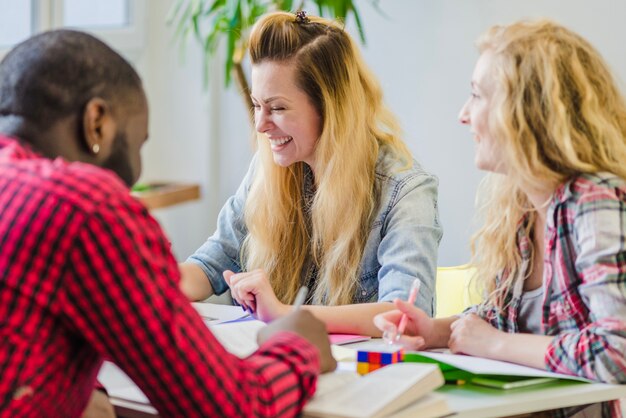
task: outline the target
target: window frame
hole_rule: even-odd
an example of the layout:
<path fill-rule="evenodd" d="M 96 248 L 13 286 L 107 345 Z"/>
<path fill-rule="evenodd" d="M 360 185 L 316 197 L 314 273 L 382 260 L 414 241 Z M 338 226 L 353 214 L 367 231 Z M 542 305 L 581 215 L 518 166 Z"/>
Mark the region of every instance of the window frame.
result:
<path fill-rule="evenodd" d="M 120 28 L 97 28 L 82 27 L 76 29 L 93 34 L 127 57 L 137 57 L 146 44 L 146 36 L 147 0 L 127 0 L 129 5 L 128 26 Z M 32 35 L 43 31 L 65 27 L 63 21 L 64 0 L 30 0 L 32 7 L 31 23 Z M 4 57 L 13 46 L 0 47 L 0 59 Z"/>

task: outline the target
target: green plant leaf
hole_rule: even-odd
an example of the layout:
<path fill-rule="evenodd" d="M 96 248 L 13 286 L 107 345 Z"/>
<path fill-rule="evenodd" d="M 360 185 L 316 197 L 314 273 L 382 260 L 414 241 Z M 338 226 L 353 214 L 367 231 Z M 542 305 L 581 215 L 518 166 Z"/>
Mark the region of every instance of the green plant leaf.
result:
<path fill-rule="evenodd" d="M 289 11 L 293 11 L 292 6 L 293 8 L 293 1 L 291 0 L 277 0 L 276 2 L 275 0 L 276 9 L 279 10 Z"/>
<path fill-rule="evenodd" d="M 166 22 L 169 24 L 174 21 L 175 17 L 179 14 L 181 9 L 184 5 L 184 1 L 177 1 L 170 9 L 166 17 Z"/>
<path fill-rule="evenodd" d="M 228 28 L 227 37 L 227 45 L 225 69 L 225 85 L 228 86 L 231 80 L 231 75 L 234 59 L 234 54 L 236 49 L 236 45 L 241 36 L 241 6 L 240 1 L 230 1 L 231 5 L 235 9 L 231 11 Z"/>
<path fill-rule="evenodd" d="M 359 13 L 354 4 L 351 0 L 350 2 L 350 10 L 351 10 L 354 17 L 357 28 L 361 42 L 366 45 L 366 40 L 363 26 L 360 17 Z"/>
<path fill-rule="evenodd" d="M 203 63 L 206 87 L 208 79 L 209 64 L 219 51 L 218 46 L 224 39 L 226 47 L 225 54 L 223 58 L 225 71 L 225 85 L 229 86 L 231 79 L 231 74 L 236 54 L 245 49 L 249 30 L 259 17 L 270 10 L 283 10 L 293 12 L 297 10 L 306 9 L 307 0 L 301 0 L 297 2 L 293 0 L 176 0 L 168 13 L 167 23 L 174 27 L 174 39 L 180 44 L 181 54 L 184 50 L 184 47 L 190 37 L 196 38 L 196 42 L 201 45 L 205 59 Z M 365 44 L 365 33 L 362 20 L 353 0 L 312 0 L 313 7 L 317 8 L 318 15 L 345 21 L 353 15 L 361 42 Z M 382 14 L 380 7 L 380 0 L 369 0 L 375 9 Z"/>
<path fill-rule="evenodd" d="M 212 6 L 205 11 L 205 15 L 209 15 L 219 10 L 220 7 L 224 7 L 225 3 L 225 0 L 217 0 L 211 5 Z"/>

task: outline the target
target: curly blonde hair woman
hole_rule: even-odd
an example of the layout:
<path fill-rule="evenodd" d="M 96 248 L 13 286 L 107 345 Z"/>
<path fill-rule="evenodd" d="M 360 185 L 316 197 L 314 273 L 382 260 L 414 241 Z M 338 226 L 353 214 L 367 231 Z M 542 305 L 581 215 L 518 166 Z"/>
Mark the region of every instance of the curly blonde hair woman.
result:
<path fill-rule="evenodd" d="M 327 322 L 330 331 L 379 334 L 371 321 L 374 314 L 392 308 L 391 304 L 362 302 L 383 302 L 406 297 L 415 278 L 422 283 L 418 305 L 432 314 L 437 249 L 441 234 L 436 208 L 437 180 L 423 170 L 413 158 L 401 139 L 396 119 L 383 103 L 381 89 L 363 60 L 353 40 L 337 22 L 304 14 L 277 12 L 262 17 L 253 28 L 249 41 L 249 48 L 252 65 L 252 100 L 254 105 L 258 152 L 237 194 L 228 202 L 220 215 L 218 230 L 182 267 L 184 275 L 182 287 L 192 299 L 200 299 L 214 292 L 221 293 L 230 285 L 233 298 L 265 320 L 272 320 L 288 311 L 300 287 L 304 285 L 311 289 L 308 300 L 314 313 Z"/>
<path fill-rule="evenodd" d="M 508 361 L 605 382 L 626 384 L 626 106 L 604 61 L 591 45 L 575 33 L 549 20 L 493 27 L 478 41 L 480 54 L 472 80 L 472 95 L 461 111 L 460 121 L 470 127 L 477 145 L 475 162 L 478 167 L 490 172 L 479 195 L 485 223 L 473 239 L 474 264 L 477 270 L 476 279 L 485 291 L 485 301 L 459 317 L 431 320 L 416 309 L 400 304 L 396 305 L 411 316 L 407 344 L 420 347 L 449 346 L 452 351 Z M 401 311 L 394 311 L 375 318 L 379 328 L 392 327 Z M 616 403 L 590 406 L 603 412 L 603 416 L 622 416 Z"/>

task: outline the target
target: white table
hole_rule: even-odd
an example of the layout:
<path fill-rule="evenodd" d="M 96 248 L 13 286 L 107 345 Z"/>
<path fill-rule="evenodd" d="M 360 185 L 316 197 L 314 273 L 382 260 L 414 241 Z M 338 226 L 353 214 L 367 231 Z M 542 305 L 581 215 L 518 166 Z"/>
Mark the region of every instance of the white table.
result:
<path fill-rule="evenodd" d="M 505 391 L 497 389 L 491 389 L 468 384 L 458 386 L 454 385 L 446 385 L 436 391 L 445 396 L 450 408 L 456 413 L 451 416 L 461 418 L 477 418 L 500 417 L 534 412 L 558 408 L 599 402 L 621 398 L 626 398 L 626 385 L 610 385 L 595 383 L 594 384 L 562 381 L 556 385 L 531 387 Z M 156 417 L 157 413 L 153 407 L 148 404 L 130 401 L 123 398 L 124 393 L 133 394 L 137 387 L 130 380 L 120 369 L 106 362 L 98 377 L 105 387 L 118 395 L 111 398 L 113 403 L 120 418 L 135 418 Z"/>
<path fill-rule="evenodd" d="M 570 381 L 560 381 L 555 384 L 509 390 L 491 389 L 470 384 L 460 385 L 446 385 L 436 391 L 446 397 L 451 410 L 455 411 L 454 417 L 463 418 L 477 418 L 500 417 L 529 413 L 579 405 L 589 404 L 626 397 L 626 385 L 610 385 L 595 383 L 582 383 Z"/>
<path fill-rule="evenodd" d="M 469 384 L 459 385 L 446 385 L 436 391 L 446 398 L 454 417 L 463 418 L 473 418 L 502 417 L 607 401 L 626 397 L 626 385 L 610 385 L 595 383 L 583 383 L 572 381 L 559 381 L 551 384 L 510 390 L 493 389 Z M 99 375 L 99 379 L 109 391 L 118 416 L 122 418 L 137 418 L 156 417 L 157 413 L 133 382 L 118 367 L 106 362 Z M 216 337 L 230 350 L 243 357 L 255 350 L 256 340 L 255 334 L 259 329 L 252 321 L 239 324 L 230 324 L 228 330 L 221 325 L 212 328 Z M 345 346 L 356 350 L 365 348 L 378 342 L 374 339 L 370 341 L 350 344 Z M 342 363 L 343 368 L 356 368 L 355 363 Z M 224 314 L 221 310 L 213 312 L 212 317 Z M 234 348 L 247 348 L 239 354 Z M 205 308 L 211 308 L 208 304 Z"/>

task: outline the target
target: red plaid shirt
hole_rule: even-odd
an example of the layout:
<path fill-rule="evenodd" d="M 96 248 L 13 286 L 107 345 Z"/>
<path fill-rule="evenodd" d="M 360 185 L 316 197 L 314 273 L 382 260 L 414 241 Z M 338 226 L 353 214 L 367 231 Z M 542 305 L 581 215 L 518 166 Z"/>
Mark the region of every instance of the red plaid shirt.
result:
<path fill-rule="evenodd" d="M 43 158 L 16 140 L 0 137 L 0 341 L 0 417 L 78 417 L 87 404 L 103 357 L 113 360 L 138 384 L 162 416 L 294 416 L 313 393 L 319 368 L 319 354 L 313 346 L 295 334 L 282 332 L 246 360 L 241 360 L 226 352 L 209 331 L 178 288 L 179 272 L 168 243 L 157 223 L 140 203 L 131 198 L 125 185 L 111 172 L 90 165 Z"/>

